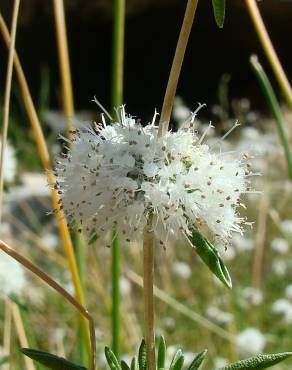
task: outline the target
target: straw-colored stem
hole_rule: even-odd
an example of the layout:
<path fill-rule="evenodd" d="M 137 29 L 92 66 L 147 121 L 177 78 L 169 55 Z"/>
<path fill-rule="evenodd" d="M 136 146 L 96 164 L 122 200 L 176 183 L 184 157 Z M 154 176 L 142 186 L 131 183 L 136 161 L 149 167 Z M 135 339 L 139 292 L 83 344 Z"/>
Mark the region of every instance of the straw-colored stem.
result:
<path fill-rule="evenodd" d="M 66 25 L 64 8 L 64 4 L 63 0 L 54 0 L 54 8 L 55 20 L 58 51 L 60 74 L 61 78 L 62 92 L 62 102 L 65 115 L 67 123 L 67 128 L 69 136 L 73 128 L 74 106 L 72 84 L 70 66 L 70 62 L 68 46 L 66 29 Z"/>
<path fill-rule="evenodd" d="M 265 186 L 261 200 L 259 205 L 259 209 L 257 223 L 257 229 L 255 241 L 255 249 L 253 265 L 252 272 L 252 279 L 251 286 L 256 289 L 261 289 L 262 276 L 264 261 L 264 253 L 266 242 L 266 236 L 267 220 L 269 208 L 269 199 L 268 188 L 269 187 Z"/>
<path fill-rule="evenodd" d="M 95 331 L 94 322 L 92 317 L 86 309 L 69 293 L 55 281 L 49 276 L 28 260 L 6 244 L 6 243 L 0 240 L 0 249 L 7 254 L 17 261 L 23 266 L 34 274 L 55 290 L 60 294 L 79 311 L 80 314 L 89 322 L 92 351 L 91 369 L 95 370 L 96 364 L 96 350 Z"/>
<path fill-rule="evenodd" d="M 1 224 L 2 210 L 3 189 L 4 183 L 4 173 L 5 153 L 5 149 L 7 140 L 9 120 L 10 98 L 11 94 L 11 90 L 13 69 L 13 63 L 15 48 L 16 33 L 17 27 L 17 22 L 19 10 L 20 0 L 15 0 L 13 10 L 11 32 L 11 41 L 9 49 L 8 63 L 7 68 L 5 88 L 4 95 L 3 118 L 2 137 L 1 151 L 0 158 L 0 222 Z"/>
<path fill-rule="evenodd" d="M 29 346 L 27 338 L 25 331 L 24 326 L 19 308 L 14 302 L 11 302 L 11 307 L 13 319 L 15 325 L 16 331 L 21 347 L 23 347 L 28 348 Z M 24 359 L 26 368 L 28 370 L 36 370 L 36 369 L 33 362 L 30 358 L 25 357 Z"/>
<path fill-rule="evenodd" d="M 170 73 L 165 95 L 162 108 L 159 126 L 159 130 L 158 135 L 163 136 L 167 132 L 171 115 L 172 108 L 175 95 L 179 78 L 184 57 L 195 14 L 198 2 L 198 0 L 188 0 L 187 6 L 176 49 Z"/>
<path fill-rule="evenodd" d="M 144 301 L 145 329 L 145 337 L 147 353 L 147 370 L 156 370 L 155 359 L 155 348 L 154 325 L 154 298 L 153 294 L 154 274 L 154 238 L 153 231 L 151 225 L 149 221 L 144 230 L 143 245 L 144 261 L 143 259 L 144 273 L 143 279 Z"/>
<path fill-rule="evenodd" d="M 265 53 L 270 63 L 272 69 L 283 92 L 285 98 L 289 106 L 292 108 L 292 91 L 291 86 L 284 71 L 282 66 L 276 53 L 267 31 L 255 0 L 245 0 L 245 2 L 257 33 Z"/>
<path fill-rule="evenodd" d="M 112 80 L 111 99 L 112 111 L 123 103 L 123 87 L 124 65 L 124 45 L 125 23 L 125 0 L 114 0 L 113 38 L 112 43 L 113 46 L 112 51 Z M 120 326 L 121 322 L 120 311 L 120 248 L 119 237 L 114 227 L 113 233 L 112 252 L 112 307 L 111 311 L 112 321 L 112 348 L 117 358 L 119 358 L 120 350 Z"/>
<path fill-rule="evenodd" d="M 42 130 L 31 96 L 23 70 L 16 51 L 15 50 L 14 59 L 14 66 L 19 82 L 22 94 L 24 105 L 30 121 L 35 138 L 37 147 L 42 164 L 47 173 L 48 181 L 51 184 L 55 183 L 55 177 L 51 170 L 51 164 L 48 150 Z M 65 218 L 64 214 L 61 210 L 57 215 L 60 235 L 62 240 L 66 256 L 70 270 L 77 300 L 82 304 L 84 304 L 84 298 L 73 247 L 71 238 Z M 0 30 L 8 48 L 10 45 L 10 36 L 4 20 L 0 13 Z M 53 207 L 58 208 L 60 198 L 59 197 L 56 191 L 52 190 L 51 193 Z M 87 338 L 88 346 L 90 345 L 89 340 L 89 333 L 84 319 L 81 318 L 82 329 L 87 331 Z"/>

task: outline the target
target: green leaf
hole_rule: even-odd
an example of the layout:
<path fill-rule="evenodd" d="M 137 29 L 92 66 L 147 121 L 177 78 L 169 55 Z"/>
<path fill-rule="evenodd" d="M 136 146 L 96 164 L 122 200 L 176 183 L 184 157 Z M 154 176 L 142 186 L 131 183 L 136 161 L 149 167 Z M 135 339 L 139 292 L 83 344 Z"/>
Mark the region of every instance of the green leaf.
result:
<path fill-rule="evenodd" d="M 115 355 L 112 350 L 108 347 L 105 347 L 105 355 L 109 366 L 111 370 L 121 370 L 121 366 L 118 361 Z"/>
<path fill-rule="evenodd" d="M 212 0 L 213 10 L 215 20 L 219 28 L 223 28 L 225 16 L 226 1 L 224 0 Z"/>
<path fill-rule="evenodd" d="M 45 366 L 50 369 L 55 370 L 87 370 L 85 367 L 77 365 L 68 361 L 65 359 L 57 356 L 50 353 L 32 349 L 23 348 L 19 351 L 23 353 L 23 354 Z"/>
<path fill-rule="evenodd" d="M 131 370 L 127 363 L 126 362 L 122 360 L 121 362 L 121 366 L 122 370 Z"/>
<path fill-rule="evenodd" d="M 207 352 L 206 348 L 205 350 L 199 353 L 194 359 L 188 369 L 189 370 L 198 370 L 200 366 L 205 358 L 207 353 Z"/>
<path fill-rule="evenodd" d="M 131 362 L 131 370 L 136 370 L 140 369 L 138 367 L 138 361 L 136 356 L 134 357 L 133 358 Z"/>
<path fill-rule="evenodd" d="M 139 370 L 147 370 L 147 360 L 146 343 L 144 339 L 143 339 L 139 348 L 138 357 Z"/>
<path fill-rule="evenodd" d="M 220 256 L 218 250 L 211 243 L 211 242 L 204 237 L 194 228 L 192 231 L 191 241 L 197 252 L 200 257 L 213 273 L 223 284 L 229 288 L 232 288 L 232 283 L 231 278 L 227 269 L 223 261 Z"/>
<path fill-rule="evenodd" d="M 243 370 L 252 369 L 256 370 L 265 369 L 271 367 L 276 364 L 286 359 L 292 355 L 292 352 L 283 352 L 285 353 L 273 354 L 260 354 L 258 355 L 245 360 L 242 360 L 238 362 L 228 365 L 220 369 L 221 370 Z"/>
<path fill-rule="evenodd" d="M 157 368 L 158 370 L 163 369 L 165 368 L 165 364 L 166 350 L 166 345 L 165 340 L 163 336 L 160 336 L 158 349 L 157 364 Z"/>
<path fill-rule="evenodd" d="M 175 354 L 171 363 L 169 370 L 180 370 L 182 368 L 184 361 L 184 357 L 180 348 Z"/>

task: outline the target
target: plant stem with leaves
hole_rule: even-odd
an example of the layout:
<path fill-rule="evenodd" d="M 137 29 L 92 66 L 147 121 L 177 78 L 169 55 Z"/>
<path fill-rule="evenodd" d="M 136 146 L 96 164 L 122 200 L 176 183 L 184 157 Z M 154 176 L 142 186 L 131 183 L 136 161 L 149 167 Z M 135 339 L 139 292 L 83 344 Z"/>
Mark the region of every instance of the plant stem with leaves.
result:
<path fill-rule="evenodd" d="M 124 64 L 124 44 L 125 22 L 125 0 L 115 0 L 114 3 L 113 37 L 112 62 L 112 78 L 111 101 L 112 111 L 123 103 L 123 86 Z M 120 248 L 119 237 L 114 227 L 113 231 L 112 254 L 112 348 L 117 358 L 119 358 L 120 348 L 120 271 Z"/>

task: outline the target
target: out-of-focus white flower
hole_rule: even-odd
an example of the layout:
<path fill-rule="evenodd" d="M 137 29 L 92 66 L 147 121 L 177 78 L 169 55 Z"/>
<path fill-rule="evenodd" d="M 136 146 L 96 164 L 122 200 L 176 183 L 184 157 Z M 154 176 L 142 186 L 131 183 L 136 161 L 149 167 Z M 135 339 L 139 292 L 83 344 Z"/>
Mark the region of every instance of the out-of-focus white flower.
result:
<path fill-rule="evenodd" d="M 276 314 L 280 314 L 284 316 L 284 321 L 288 323 L 291 323 L 292 321 L 292 303 L 290 302 L 286 299 L 282 298 L 283 299 L 279 299 L 273 303 L 272 308 L 272 312 Z"/>
<path fill-rule="evenodd" d="M 22 291 L 25 287 L 27 283 L 25 275 L 24 270 L 19 263 L 14 260 L 9 256 L 7 256 L 4 252 L 0 251 L 0 297 L 6 297 L 13 294 L 17 295 L 21 294 Z"/>
<path fill-rule="evenodd" d="M 16 174 L 17 163 L 15 153 L 15 149 L 8 143 L 7 143 L 5 148 L 4 155 L 4 181 L 8 183 L 10 183 L 14 181 Z M 0 152 L 1 150 L 1 141 L 0 139 Z"/>
<path fill-rule="evenodd" d="M 181 235 L 188 239 L 193 227 L 205 232 L 205 224 L 217 239 L 227 243 L 234 232 L 242 233 L 242 227 L 246 223 L 245 219 L 239 216 L 237 209 L 242 206 L 240 198 L 242 193 L 250 192 L 249 179 L 251 173 L 244 154 L 238 160 L 224 152 L 215 153 L 204 142 L 204 133 L 199 139 L 194 130 L 195 111 L 177 132 L 169 132 L 162 137 L 158 137 L 158 128 L 155 124 L 155 115 L 152 122 L 144 127 L 121 107 L 119 111 L 119 122 L 109 125 L 104 122 L 92 128 L 86 127 L 76 132 L 70 144 L 71 150 L 58 159 L 55 171 L 57 180 L 54 186 L 61 198 L 61 206 L 72 225 L 78 224 L 90 235 L 102 236 L 114 225 L 124 241 L 140 240 L 144 227 L 151 216 L 154 233 L 161 245 L 165 245 L 169 238 Z"/>
<path fill-rule="evenodd" d="M 130 281 L 126 278 L 125 277 L 121 277 L 120 280 L 120 288 L 122 295 L 129 295 L 131 291 L 131 285 Z"/>
<path fill-rule="evenodd" d="M 236 343 L 238 352 L 242 355 L 252 355 L 257 354 L 262 352 L 267 342 L 267 341 L 265 337 L 258 329 L 254 328 L 247 328 L 238 334 L 236 338 Z"/>
<path fill-rule="evenodd" d="M 287 270 L 287 266 L 286 262 L 280 259 L 274 259 L 272 263 L 272 270 L 277 276 L 282 277 L 286 274 Z"/>
<path fill-rule="evenodd" d="M 42 241 L 47 248 L 51 249 L 55 249 L 57 246 L 59 242 L 58 236 L 52 233 L 47 233 L 41 237 Z"/>
<path fill-rule="evenodd" d="M 183 279 L 188 279 L 190 278 L 192 273 L 191 269 L 189 265 L 183 262 L 178 262 L 178 261 L 174 263 L 172 267 L 172 272 L 173 270 L 174 274 L 182 278 Z"/>
<path fill-rule="evenodd" d="M 228 365 L 228 360 L 222 357 L 216 357 L 214 360 L 214 367 L 220 369 L 218 368 L 222 368 Z"/>
<path fill-rule="evenodd" d="M 283 230 L 284 233 L 288 236 L 292 236 L 292 220 L 288 219 L 284 220 L 283 220 L 280 225 L 282 230 Z"/>
<path fill-rule="evenodd" d="M 254 243 L 252 239 L 246 238 L 239 234 L 234 234 L 232 241 L 233 246 L 236 247 L 236 248 L 239 252 L 252 250 L 254 247 Z"/>
<path fill-rule="evenodd" d="M 285 293 L 287 298 L 292 300 L 292 284 L 291 284 L 287 286 L 285 290 Z"/>
<path fill-rule="evenodd" d="M 187 368 L 189 367 L 196 356 L 197 354 L 193 352 L 188 351 L 183 353 L 184 357 L 184 367 Z"/>
<path fill-rule="evenodd" d="M 162 321 L 164 326 L 168 329 L 172 329 L 171 330 L 175 328 L 175 325 L 176 323 L 173 317 L 172 317 L 166 316 L 168 317 L 164 317 Z"/>
<path fill-rule="evenodd" d="M 180 124 L 187 120 L 190 115 L 190 109 L 185 106 L 182 99 L 178 96 L 174 98 L 173 112 L 172 110 L 173 119 L 179 124 Z"/>
<path fill-rule="evenodd" d="M 287 254 L 289 251 L 289 245 L 288 241 L 282 238 L 276 238 L 272 240 L 270 244 L 272 249 L 275 251 L 280 253 L 281 254 Z"/>
<path fill-rule="evenodd" d="M 252 305 L 259 305 L 262 303 L 263 299 L 263 294 L 261 290 L 256 288 L 251 287 L 247 287 L 243 289 L 243 297 Z"/>
<path fill-rule="evenodd" d="M 227 312 L 225 312 L 214 306 L 211 306 L 207 308 L 207 316 L 214 321 L 220 324 L 226 324 L 232 321 L 233 320 L 233 316 L 231 313 Z"/>

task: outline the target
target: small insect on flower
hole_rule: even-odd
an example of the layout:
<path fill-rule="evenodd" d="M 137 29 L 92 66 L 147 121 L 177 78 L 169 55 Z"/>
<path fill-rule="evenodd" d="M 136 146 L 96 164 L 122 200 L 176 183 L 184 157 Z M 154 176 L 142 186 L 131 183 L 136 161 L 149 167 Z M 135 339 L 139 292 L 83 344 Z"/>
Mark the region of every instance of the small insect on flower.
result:
<path fill-rule="evenodd" d="M 199 138 L 193 126 L 197 112 L 204 105 L 199 105 L 198 109 L 183 123 L 177 132 L 169 132 L 162 137 L 158 137 L 158 126 L 154 124 L 158 113 L 155 112 L 152 122 L 144 126 L 130 115 L 126 114 L 124 106 L 117 109 L 117 122 L 107 125 L 103 114 L 101 123 L 76 130 L 70 142 L 70 148 L 66 154 L 57 159 L 55 173 L 57 181 L 53 186 L 59 194 L 61 199 L 60 205 L 72 226 L 77 225 L 90 236 L 102 237 L 114 224 L 118 233 L 125 241 L 141 240 L 143 229 L 150 216 L 155 236 L 162 246 L 171 238 L 181 235 L 188 238 L 193 227 L 203 231 L 207 228 L 218 238 L 224 242 L 229 240 L 233 231 L 241 232 L 246 220 L 238 215 L 237 208 L 242 206 L 240 196 L 250 190 L 248 178 L 252 173 L 246 163 L 247 158 L 246 153 L 235 159 L 228 153 L 215 153 L 208 145 L 203 143 L 206 132 Z"/>

